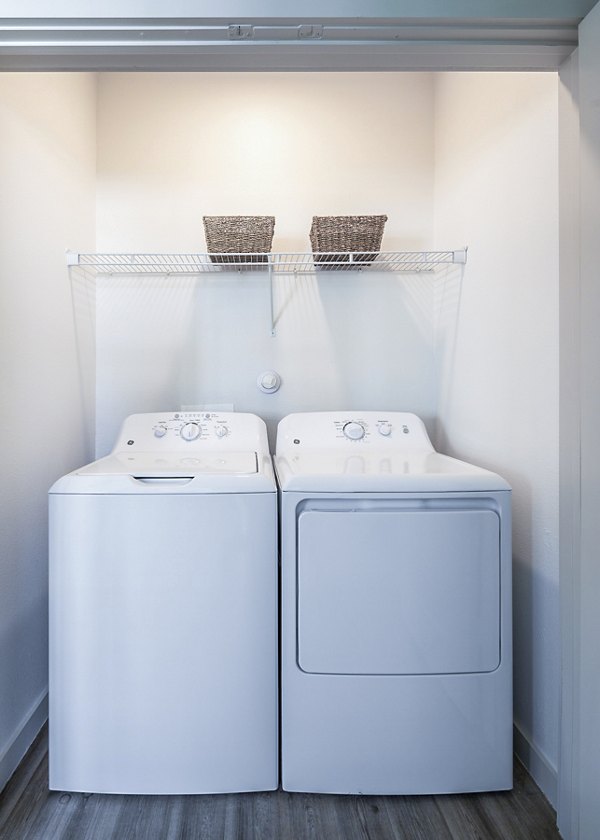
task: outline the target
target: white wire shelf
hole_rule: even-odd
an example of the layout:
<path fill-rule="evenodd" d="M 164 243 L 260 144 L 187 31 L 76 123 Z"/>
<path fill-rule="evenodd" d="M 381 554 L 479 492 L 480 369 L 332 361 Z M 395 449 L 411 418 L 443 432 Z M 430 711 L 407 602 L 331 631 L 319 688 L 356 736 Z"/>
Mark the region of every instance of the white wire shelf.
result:
<path fill-rule="evenodd" d="M 96 275 L 194 275 L 206 273 L 237 271 L 266 271 L 270 274 L 305 274 L 323 271 L 344 271 L 353 270 L 397 273 L 402 272 L 430 272 L 446 265 L 467 263 L 467 248 L 452 251 L 439 251 L 327 253 L 282 253 L 226 254 L 190 253 L 186 254 L 80 253 L 67 251 L 67 266 L 79 267 L 94 271 Z"/>
<path fill-rule="evenodd" d="M 274 294 L 274 279 L 277 275 L 291 277 L 310 274 L 346 271 L 404 273 L 433 272 L 443 267 L 455 264 L 464 265 L 467 260 L 467 248 L 452 251 L 370 252 L 290 253 L 221 254 L 193 253 L 184 254 L 82 253 L 67 251 L 66 258 L 70 270 L 94 280 L 100 277 L 156 276 L 160 277 L 195 276 L 206 274 L 241 272 L 263 272 L 268 276 L 270 322 L 270 332 L 273 337 L 276 332 L 276 324 Z"/>

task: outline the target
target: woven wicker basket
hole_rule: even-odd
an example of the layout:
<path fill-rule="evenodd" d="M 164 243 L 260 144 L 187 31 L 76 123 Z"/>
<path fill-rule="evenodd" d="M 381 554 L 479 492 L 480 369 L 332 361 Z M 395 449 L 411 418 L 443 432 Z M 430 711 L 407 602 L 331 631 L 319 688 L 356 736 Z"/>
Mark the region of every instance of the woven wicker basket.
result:
<path fill-rule="evenodd" d="M 373 216 L 313 216 L 310 232 L 310 239 L 315 262 L 326 268 L 326 263 L 338 267 L 340 263 L 350 263 L 350 257 L 344 253 L 358 254 L 351 261 L 366 263 L 372 262 L 379 252 L 385 223 L 387 219 L 387 215 Z"/>
<path fill-rule="evenodd" d="M 271 251 L 275 220 L 274 216 L 203 216 L 207 248 L 212 262 L 217 263 L 258 263 L 268 261 L 265 255 Z"/>

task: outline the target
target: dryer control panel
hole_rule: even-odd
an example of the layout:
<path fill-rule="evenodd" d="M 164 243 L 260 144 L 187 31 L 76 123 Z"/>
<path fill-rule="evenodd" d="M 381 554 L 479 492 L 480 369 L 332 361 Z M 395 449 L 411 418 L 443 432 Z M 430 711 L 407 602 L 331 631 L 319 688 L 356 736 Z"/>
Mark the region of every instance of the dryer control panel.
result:
<path fill-rule="evenodd" d="M 117 439 L 113 452 L 133 451 L 187 451 L 191 449 L 224 449 L 241 451 L 246 450 L 269 454 L 265 422 L 253 414 L 230 412 L 164 412 L 130 415 L 124 422 Z"/>
<path fill-rule="evenodd" d="M 277 445 L 277 453 L 290 449 L 299 450 L 345 449 L 352 447 L 374 449 L 434 451 L 422 420 L 412 413 L 400 412 L 345 412 L 324 412 L 291 414 L 284 418 L 278 426 Z"/>

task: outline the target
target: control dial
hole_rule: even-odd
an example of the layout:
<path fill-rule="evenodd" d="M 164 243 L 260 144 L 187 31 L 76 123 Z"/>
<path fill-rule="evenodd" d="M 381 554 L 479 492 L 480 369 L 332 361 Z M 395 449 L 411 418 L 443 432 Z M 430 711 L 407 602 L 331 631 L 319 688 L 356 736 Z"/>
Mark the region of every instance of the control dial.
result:
<path fill-rule="evenodd" d="M 390 436 L 392 431 L 392 427 L 391 423 L 387 421 L 384 421 L 379 424 L 378 429 L 380 434 L 384 436 Z"/>
<path fill-rule="evenodd" d="M 229 432 L 229 431 L 228 427 L 222 425 L 218 425 L 215 429 L 215 434 L 218 438 L 222 438 L 226 436 Z"/>
<path fill-rule="evenodd" d="M 188 441 L 192 441 L 198 438 L 200 434 L 201 430 L 197 423 L 190 422 L 183 425 L 180 431 L 180 435 L 183 439 Z"/>
<path fill-rule="evenodd" d="M 167 427 L 162 424 L 157 426 L 154 430 L 154 435 L 156 438 L 160 438 L 164 437 L 167 433 Z"/>
<path fill-rule="evenodd" d="M 365 428 L 359 423 L 354 421 L 350 421 L 343 426 L 343 433 L 346 438 L 353 440 L 359 440 L 363 438 L 365 434 Z"/>

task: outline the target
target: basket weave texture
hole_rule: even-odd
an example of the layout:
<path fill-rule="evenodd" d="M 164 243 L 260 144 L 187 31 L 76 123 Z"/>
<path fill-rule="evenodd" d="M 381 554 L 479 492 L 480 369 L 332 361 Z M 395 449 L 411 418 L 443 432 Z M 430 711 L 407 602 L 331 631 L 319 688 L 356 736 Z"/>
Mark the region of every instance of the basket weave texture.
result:
<path fill-rule="evenodd" d="M 275 216 L 204 216 L 203 220 L 207 247 L 207 251 L 211 254 L 211 261 L 217 263 L 228 262 L 266 262 L 267 258 L 265 255 L 271 251 L 275 222 Z"/>
<path fill-rule="evenodd" d="M 353 261 L 360 262 L 372 262 L 380 248 L 385 223 L 387 219 L 386 215 L 372 216 L 360 215 L 356 216 L 313 216 L 310 232 L 310 240 L 316 263 L 331 263 L 350 262 L 348 257 L 330 252 L 356 253 L 360 251 Z"/>

